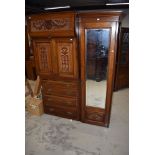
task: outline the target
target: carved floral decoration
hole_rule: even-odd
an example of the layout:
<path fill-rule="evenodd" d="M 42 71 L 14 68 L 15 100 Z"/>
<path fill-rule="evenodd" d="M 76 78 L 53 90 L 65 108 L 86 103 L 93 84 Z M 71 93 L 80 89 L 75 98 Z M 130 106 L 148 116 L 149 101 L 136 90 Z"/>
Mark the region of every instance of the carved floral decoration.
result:
<path fill-rule="evenodd" d="M 32 21 L 31 23 L 32 31 L 40 31 L 45 30 L 43 31 L 48 30 L 46 31 L 56 29 L 68 28 L 69 26 L 69 19 L 46 19 L 44 20 L 40 20 Z"/>
<path fill-rule="evenodd" d="M 62 67 L 62 71 L 68 72 L 69 70 L 69 62 L 68 49 L 67 47 L 62 47 L 61 52 L 61 57 Z"/>

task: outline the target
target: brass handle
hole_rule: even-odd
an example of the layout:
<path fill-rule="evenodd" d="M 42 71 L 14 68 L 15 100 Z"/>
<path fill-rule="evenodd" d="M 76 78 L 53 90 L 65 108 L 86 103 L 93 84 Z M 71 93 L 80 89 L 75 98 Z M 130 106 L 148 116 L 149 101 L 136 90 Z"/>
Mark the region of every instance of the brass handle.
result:
<path fill-rule="evenodd" d="M 50 98 L 47 99 L 48 101 L 52 101 L 52 99 Z"/>
<path fill-rule="evenodd" d="M 52 112 L 52 111 L 56 111 L 52 108 L 48 109 Z"/>
<path fill-rule="evenodd" d="M 51 39 L 52 38 L 50 34 L 48 37 L 48 39 Z"/>
<path fill-rule="evenodd" d="M 71 115 L 72 113 L 71 112 L 67 112 L 67 114 Z"/>
<path fill-rule="evenodd" d="M 67 105 L 69 105 L 73 102 L 68 102 L 70 101 L 66 102 Z"/>
<path fill-rule="evenodd" d="M 99 118 L 99 116 L 97 114 L 93 115 L 97 118 Z"/>
<path fill-rule="evenodd" d="M 68 88 L 71 86 L 68 84 L 65 86 Z"/>
<path fill-rule="evenodd" d="M 68 94 L 66 95 L 71 95 L 71 92 L 69 91 L 65 92 Z"/>
<path fill-rule="evenodd" d="M 47 106 L 51 106 L 51 104 L 47 102 L 44 104 Z"/>

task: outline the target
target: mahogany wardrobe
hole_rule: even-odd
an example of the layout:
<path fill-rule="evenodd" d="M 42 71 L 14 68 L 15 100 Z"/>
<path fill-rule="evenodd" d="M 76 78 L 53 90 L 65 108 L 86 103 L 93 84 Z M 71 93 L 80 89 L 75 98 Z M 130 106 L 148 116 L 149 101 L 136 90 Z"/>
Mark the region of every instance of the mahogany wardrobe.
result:
<path fill-rule="evenodd" d="M 27 20 L 28 32 L 32 42 L 37 74 L 40 76 L 42 88 L 42 94 L 44 109 L 45 113 L 71 119 L 77 120 L 86 123 L 108 127 L 109 126 L 112 101 L 113 88 L 115 68 L 115 60 L 117 48 L 117 41 L 119 24 L 121 12 L 117 11 L 92 11 L 78 12 L 70 11 L 68 12 L 56 12 L 37 14 L 27 16 Z"/>

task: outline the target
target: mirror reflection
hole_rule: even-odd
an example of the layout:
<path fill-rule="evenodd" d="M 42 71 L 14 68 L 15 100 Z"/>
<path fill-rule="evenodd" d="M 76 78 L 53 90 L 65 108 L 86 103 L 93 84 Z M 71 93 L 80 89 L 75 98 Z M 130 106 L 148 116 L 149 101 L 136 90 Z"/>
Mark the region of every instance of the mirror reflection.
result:
<path fill-rule="evenodd" d="M 94 107 L 105 108 L 106 97 L 107 81 L 107 76 L 108 56 L 109 46 L 110 30 L 108 29 L 87 29 L 86 32 L 86 105 L 89 106 Z"/>

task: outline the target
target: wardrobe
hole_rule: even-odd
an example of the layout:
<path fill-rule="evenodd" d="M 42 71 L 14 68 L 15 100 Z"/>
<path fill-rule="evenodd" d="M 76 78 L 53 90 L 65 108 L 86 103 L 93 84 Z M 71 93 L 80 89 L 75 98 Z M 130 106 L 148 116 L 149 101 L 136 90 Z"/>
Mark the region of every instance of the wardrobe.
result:
<path fill-rule="evenodd" d="M 108 127 L 110 122 L 110 115 L 112 100 L 113 86 L 115 67 L 115 61 L 117 46 L 118 29 L 121 13 L 120 11 L 91 11 L 79 12 L 70 11 L 66 12 L 54 12 L 31 15 L 27 17 L 28 31 L 33 45 L 33 49 L 37 73 L 40 77 L 41 81 L 44 110 L 45 113 L 71 119 L 77 120 L 86 123 Z"/>

